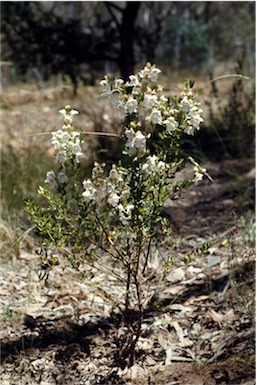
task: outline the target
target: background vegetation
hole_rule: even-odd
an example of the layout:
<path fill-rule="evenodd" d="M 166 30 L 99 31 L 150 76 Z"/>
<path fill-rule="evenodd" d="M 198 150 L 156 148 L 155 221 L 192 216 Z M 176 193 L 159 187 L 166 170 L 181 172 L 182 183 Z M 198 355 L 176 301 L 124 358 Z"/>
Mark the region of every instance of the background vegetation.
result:
<path fill-rule="evenodd" d="M 1 164 L 2 204 L 2 214 L 4 218 L 16 217 L 18 212 L 23 209 L 23 200 L 36 194 L 37 186 L 42 183 L 51 163 L 51 154 L 48 147 L 49 137 L 41 134 L 58 126 L 57 111 L 66 104 L 71 104 L 81 112 L 79 123 L 83 129 L 109 131 L 118 131 L 117 120 L 99 97 L 98 81 L 107 73 L 126 78 L 149 60 L 162 69 L 167 96 L 173 94 L 186 78 L 196 79 L 197 87 L 202 89 L 202 101 L 205 117 L 204 127 L 187 150 L 199 159 L 217 160 L 254 157 L 255 125 L 255 91 L 254 81 L 255 59 L 255 4 L 251 2 L 111 2 L 32 2 L 12 2 L 2 1 L 1 6 L 1 23 L 2 27 L 1 42 L 1 98 L 3 133 Z M 86 137 L 87 155 L 91 154 L 85 167 L 96 157 L 100 160 L 117 159 L 120 151 L 119 141 L 103 138 L 98 139 Z M 233 74 L 241 74 L 237 79 Z"/>

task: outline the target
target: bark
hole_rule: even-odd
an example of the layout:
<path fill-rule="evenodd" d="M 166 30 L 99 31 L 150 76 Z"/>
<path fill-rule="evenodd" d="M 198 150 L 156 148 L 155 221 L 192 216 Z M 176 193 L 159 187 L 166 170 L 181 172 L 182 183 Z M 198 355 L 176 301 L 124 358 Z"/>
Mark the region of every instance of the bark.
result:
<path fill-rule="evenodd" d="M 121 73 L 121 77 L 126 81 L 130 77 L 128 76 L 134 73 L 135 61 L 134 47 L 135 27 L 136 20 L 141 3 L 141 2 L 128 1 L 123 11 L 122 18 L 122 22 L 120 26 L 120 41 L 121 45 L 119 61 L 119 65 Z"/>

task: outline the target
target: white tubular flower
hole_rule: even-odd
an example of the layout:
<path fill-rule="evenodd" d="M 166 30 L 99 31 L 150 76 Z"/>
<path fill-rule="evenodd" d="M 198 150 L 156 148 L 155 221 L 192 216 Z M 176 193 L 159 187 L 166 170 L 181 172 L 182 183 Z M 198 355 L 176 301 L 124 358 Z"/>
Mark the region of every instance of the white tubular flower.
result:
<path fill-rule="evenodd" d="M 126 103 L 125 108 L 126 106 L 126 111 L 130 114 L 137 112 L 138 104 L 137 100 L 131 96 L 130 96 L 127 102 Z"/>
<path fill-rule="evenodd" d="M 133 128 L 129 129 L 126 129 L 125 132 L 125 136 L 129 139 L 127 140 L 131 141 L 135 135 L 135 133 L 133 129 Z"/>
<path fill-rule="evenodd" d="M 138 79 L 137 76 L 133 75 L 130 75 L 129 77 L 130 81 L 129 81 L 128 85 L 133 87 L 137 86 L 135 87 L 141 87 L 141 84 Z"/>
<path fill-rule="evenodd" d="M 158 104 L 158 99 L 156 95 L 149 94 L 145 94 L 144 99 L 142 103 L 142 107 L 146 110 L 151 110 L 155 107 L 157 107 L 159 103 Z"/>
<path fill-rule="evenodd" d="M 206 169 L 199 165 L 193 158 L 189 156 L 188 159 L 189 159 L 192 164 L 193 162 L 194 168 L 194 176 L 193 181 L 197 183 L 199 181 L 203 179 L 203 175 L 207 176 L 209 180 L 213 181 L 212 177 L 208 174 Z"/>
<path fill-rule="evenodd" d="M 143 164 L 142 168 L 142 172 L 148 175 L 153 171 L 156 169 L 156 163 L 158 159 L 159 158 L 155 155 L 152 155 L 148 157 L 146 162 Z"/>
<path fill-rule="evenodd" d="M 149 117 L 147 117 L 147 121 L 148 120 L 153 124 L 161 124 L 162 120 L 162 116 L 161 111 L 157 109 L 153 109 Z"/>
<path fill-rule="evenodd" d="M 56 150 L 65 147 L 61 145 L 64 143 L 62 142 L 66 143 L 63 140 L 63 136 L 65 132 L 68 136 L 69 135 L 68 133 L 61 130 L 59 130 L 55 132 L 52 132 L 52 137 L 51 142 L 54 147 Z"/>
<path fill-rule="evenodd" d="M 178 123 L 172 115 L 171 117 L 169 117 L 163 122 L 166 126 L 166 131 L 170 133 L 174 131 L 178 128 Z"/>
<path fill-rule="evenodd" d="M 159 158 L 155 155 L 150 155 L 149 157 L 148 155 L 147 161 L 143 164 L 142 168 L 142 172 L 146 174 L 146 175 L 150 175 L 152 173 L 166 168 L 167 166 L 168 165 L 164 162 L 159 160 Z"/>
<path fill-rule="evenodd" d="M 139 76 L 144 79 L 147 79 L 151 73 L 151 64 L 149 63 L 147 63 L 143 70 L 142 69 L 139 73 Z"/>
<path fill-rule="evenodd" d="M 201 116 L 202 110 L 200 109 L 198 109 L 193 116 L 190 117 L 190 122 L 192 126 L 193 126 L 195 130 L 199 130 L 200 128 L 200 122 L 201 124 L 204 120 Z"/>
<path fill-rule="evenodd" d="M 114 88 L 119 90 L 122 91 L 122 88 L 121 87 L 124 82 L 122 79 L 115 79 L 114 84 Z"/>
<path fill-rule="evenodd" d="M 180 102 L 180 105 L 183 113 L 185 113 L 189 112 L 189 111 L 193 106 L 194 108 L 194 105 L 191 100 L 189 100 L 187 96 L 184 96 Z"/>
<path fill-rule="evenodd" d="M 57 174 L 57 179 L 60 184 L 64 184 L 68 182 L 68 178 L 66 174 L 64 174 L 66 173 L 62 171 Z"/>
<path fill-rule="evenodd" d="M 74 157 L 78 162 L 78 158 L 82 156 L 83 155 L 81 146 L 82 142 L 81 138 L 80 137 L 80 133 L 75 131 L 71 131 L 70 133 L 66 131 L 58 130 L 57 132 L 53 132 L 51 142 L 54 147 L 56 154 L 55 154 L 58 162 L 62 164 L 63 163 L 69 158 Z"/>
<path fill-rule="evenodd" d="M 107 76 L 105 76 L 105 79 L 101 81 L 100 80 L 100 84 L 102 87 L 103 91 L 102 96 L 110 96 L 111 94 L 111 85 L 109 84 Z"/>
<path fill-rule="evenodd" d="M 134 205 L 132 204 L 128 204 L 125 209 L 126 214 L 131 217 L 131 213 L 134 208 Z"/>
<path fill-rule="evenodd" d="M 200 116 L 200 112 L 198 112 L 203 110 L 197 109 L 194 112 L 192 109 L 191 114 L 189 114 L 186 118 L 186 120 L 183 126 L 184 132 L 189 135 L 194 135 L 195 131 L 198 131 L 200 128 L 200 124 L 205 120 Z"/>
<path fill-rule="evenodd" d="M 142 156 L 145 154 L 146 150 L 146 138 L 139 129 L 136 133 L 135 133 L 133 129 L 128 129 L 125 131 L 125 135 L 126 135 L 128 139 L 124 146 L 128 148 L 128 155 L 132 156 L 137 154 L 138 156 Z"/>
<path fill-rule="evenodd" d="M 104 199 L 105 199 L 107 195 L 108 195 L 112 192 L 112 188 L 111 188 L 110 184 L 108 184 L 106 180 L 101 180 L 101 184 L 97 185 L 97 191 L 96 189 L 95 199 L 97 203 L 99 203 Z"/>
<path fill-rule="evenodd" d="M 131 75 L 129 76 L 130 82 L 127 84 L 130 86 L 134 86 L 138 84 L 139 83 L 138 79 L 135 75 Z"/>
<path fill-rule="evenodd" d="M 194 175 L 194 182 L 197 183 L 203 179 L 203 174 L 196 170 L 196 167 L 194 167 L 195 174 Z"/>
<path fill-rule="evenodd" d="M 65 123 L 67 124 L 71 124 L 73 121 L 73 116 L 79 113 L 77 110 L 71 109 L 72 108 L 68 105 L 63 108 L 64 109 L 59 110 L 59 113 L 63 115 Z"/>
<path fill-rule="evenodd" d="M 134 209 L 134 205 L 133 204 L 129 204 L 124 207 L 124 205 L 120 204 L 118 205 L 119 213 L 119 218 L 122 224 L 125 225 L 126 225 L 129 219 L 131 219 L 132 211 Z"/>
<path fill-rule="evenodd" d="M 81 143 L 70 143 L 69 149 L 71 154 L 75 156 L 75 157 L 78 162 L 78 158 L 82 156 L 83 156 L 82 150 L 80 144 Z"/>
<path fill-rule="evenodd" d="M 139 94 L 141 90 L 142 85 L 139 81 L 137 76 L 133 75 L 130 75 L 129 77 L 130 81 L 128 82 L 128 86 L 133 87 L 132 90 L 132 94 Z"/>
<path fill-rule="evenodd" d="M 67 153 L 64 149 L 63 151 L 58 151 L 56 154 L 56 158 L 58 163 L 61 164 L 65 163 L 68 159 Z"/>
<path fill-rule="evenodd" d="M 109 173 L 109 177 L 110 181 L 115 183 L 117 182 L 121 182 L 123 179 L 121 175 L 118 171 L 116 165 L 114 165 L 113 163 L 112 168 Z"/>
<path fill-rule="evenodd" d="M 49 171 L 46 176 L 45 183 L 49 184 L 50 191 L 51 190 L 55 190 L 58 186 L 56 179 L 56 177 L 54 171 Z"/>
<path fill-rule="evenodd" d="M 123 106 L 122 94 L 121 93 L 119 90 L 113 90 L 111 93 L 111 104 L 115 107 L 119 107 Z"/>
<path fill-rule="evenodd" d="M 194 182 L 197 183 L 203 179 L 204 174 L 206 174 L 206 169 L 201 167 L 200 165 L 195 164 L 194 167 Z"/>
<path fill-rule="evenodd" d="M 135 134 L 133 145 L 134 145 L 134 148 L 139 149 L 145 149 L 146 147 L 146 138 L 139 129 Z"/>
<path fill-rule="evenodd" d="M 85 190 L 82 194 L 82 195 L 84 199 L 87 203 L 93 200 L 95 200 L 95 196 L 97 191 L 94 185 L 90 179 L 88 179 L 83 181 L 83 187 Z"/>
<path fill-rule="evenodd" d="M 142 69 L 139 73 L 139 76 L 144 79 L 148 79 L 152 82 L 157 82 L 159 73 L 162 71 L 154 66 L 156 65 L 151 65 L 151 63 L 147 63 L 143 70 Z"/>
<path fill-rule="evenodd" d="M 107 200 L 110 205 L 114 207 L 117 207 L 118 204 L 120 199 L 119 195 L 114 192 L 112 192 L 108 198 L 108 200 Z"/>
<path fill-rule="evenodd" d="M 165 169 L 166 167 L 166 170 L 168 166 L 167 163 L 163 162 L 164 161 L 159 161 L 157 165 L 157 168 L 160 169 Z"/>
<path fill-rule="evenodd" d="M 193 101 L 193 100 L 186 95 L 185 95 L 180 102 L 181 112 L 185 115 L 185 119 L 184 123 L 182 127 L 185 133 L 189 135 L 194 135 L 195 131 L 199 130 L 200 129 L 200 125 L 204 120 L 201 115 L 203 111 L 198 107 L 198 103 Z"/>
<path fill-rule="evenodd" d="M 155 67 L 156 68 L 152 68 L 149 75 L 149 79 L 153 82 L 157 82 L 158 80 L 158 76 L 160 72 L 161 74 L 161 70 Z"/>

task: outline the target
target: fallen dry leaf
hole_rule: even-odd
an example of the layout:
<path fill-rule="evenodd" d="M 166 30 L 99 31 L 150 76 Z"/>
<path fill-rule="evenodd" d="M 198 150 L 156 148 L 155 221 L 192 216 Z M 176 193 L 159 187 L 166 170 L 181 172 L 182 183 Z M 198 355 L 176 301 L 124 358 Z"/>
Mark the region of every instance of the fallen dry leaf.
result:
<path fill-rule="evenodd" d="M 209 314 L 213 321 L 218 323 L 221 328 L 221 323 L 225 322 L 228 323 L 233 322 L 234 319 L 235 321 L 236 315 L 235 317 L 234 310 L 232 309 L 230 309 L 224 314 L 217 313 L 217 312 L 211 309 L 209 310 Z"/>

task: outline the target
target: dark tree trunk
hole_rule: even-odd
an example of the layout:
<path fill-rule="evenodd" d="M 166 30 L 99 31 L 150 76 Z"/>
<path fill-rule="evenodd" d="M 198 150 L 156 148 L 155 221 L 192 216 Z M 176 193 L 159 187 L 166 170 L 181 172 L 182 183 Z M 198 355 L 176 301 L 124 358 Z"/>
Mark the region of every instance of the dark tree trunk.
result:
<path fill-rule="evenodd" d="M 124 7 L 122 18 L 122 22 L 120 28 L 120 41 L 121 45 L 119 61 L 119 65 L 122 77 L 125 81 L 128 80 L 129 76 L 134 73 L 135 62 L 134 45 L 135 24 L 137 16 L 140 6 L 141 2 L 128 1 L 125 8 Z"/>

